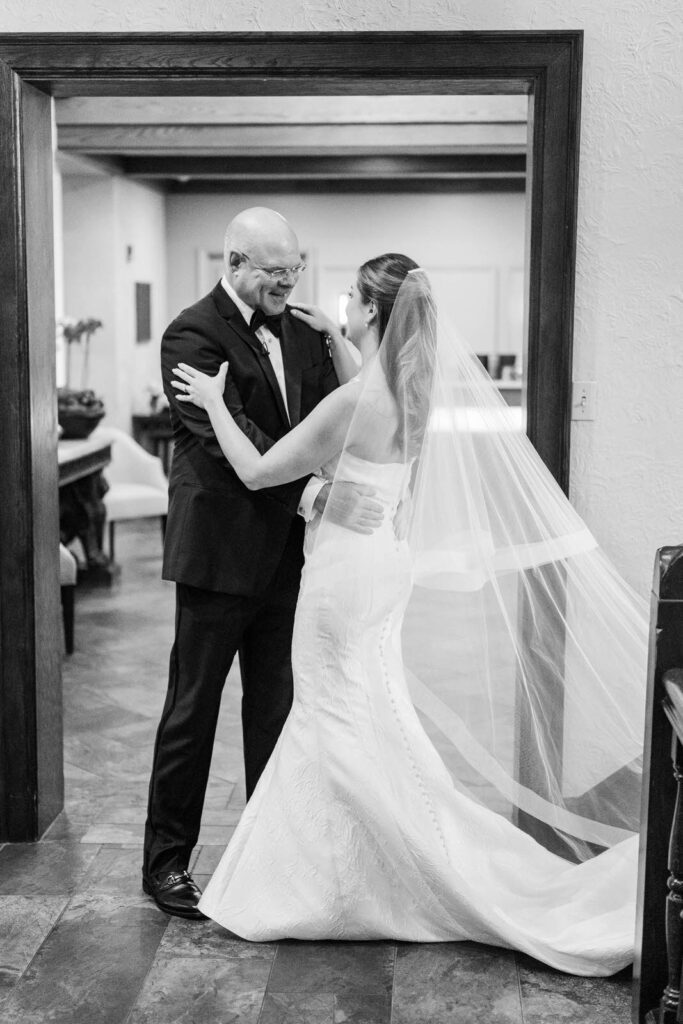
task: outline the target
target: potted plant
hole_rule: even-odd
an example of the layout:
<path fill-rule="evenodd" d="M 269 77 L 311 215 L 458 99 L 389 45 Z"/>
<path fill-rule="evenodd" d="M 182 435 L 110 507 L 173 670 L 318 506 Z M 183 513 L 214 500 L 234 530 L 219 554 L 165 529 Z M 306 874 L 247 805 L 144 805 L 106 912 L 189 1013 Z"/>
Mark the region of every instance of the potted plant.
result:
<path fill-rule="evenodd" d="M 89 436 L 105 414 L 104 403 L 88 387 L 90 344 L 91 336 L 103 325 L 99 319 L 88 318 L 77 321 L 67 319 L 59 323 L 67 345 L 66 374 L 66 387 L 58 389 L 58 423 L 62 427 L 62 439 L 83 439 Z M 81 389 L 71 388 L 71 347 L 73 343 L 80 344 L 84 338 L 85 342 L 81 376 Z"/>

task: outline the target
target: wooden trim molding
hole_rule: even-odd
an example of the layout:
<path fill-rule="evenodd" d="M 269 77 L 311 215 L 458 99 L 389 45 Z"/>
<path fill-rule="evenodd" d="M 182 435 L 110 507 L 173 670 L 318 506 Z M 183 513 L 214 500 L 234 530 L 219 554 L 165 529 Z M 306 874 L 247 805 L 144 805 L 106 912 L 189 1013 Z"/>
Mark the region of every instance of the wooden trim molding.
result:
<path fill-rule="evenodd" d="M 3 352 L 0 412 L 0 476 L 7 499 L 0 503 L 0 660 L 2 674 L 0 752 L 0 840 L 35 840 L 61 806 L 61 725 L 58 641 L 56 400 L 54 394 L 54 305 L 51 281 L 51 96 L 234 95 L 410 95 L 528 93 L 532 110 L 526 165 L 531 188 L 528 206 L 528 300 L 527 411 L 529 436 L 561 485 L 567 488 L 582 32 L 255 33 L 235 34 L 48 34 L 0 36 L 0 293 L 0 335 Z"/>

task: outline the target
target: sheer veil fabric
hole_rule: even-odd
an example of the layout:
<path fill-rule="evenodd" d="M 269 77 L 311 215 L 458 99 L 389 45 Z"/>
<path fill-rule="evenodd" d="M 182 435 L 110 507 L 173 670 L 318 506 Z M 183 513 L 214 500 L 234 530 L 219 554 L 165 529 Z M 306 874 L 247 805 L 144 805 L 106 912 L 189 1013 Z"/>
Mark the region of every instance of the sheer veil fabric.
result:
<path fill-rule="evenodd" d="M 404 559 L 407 548 L 410 583 L 397 576 L 396 601 L 406 606 L 401 628 L 388 639 L 402 658 L 411 699 L 456 788 L 485 807 L 496 812 L 569 861 L 585 861 L 633 836 L 638 830 L 647 642 L 647 607 L 620 578 L 523 433 L 511 421 L 507 405 L 475 355 L 439 317 L 425 271 L 412 271 L 402 285 L 377 355 L 361 374 L 359 399 L 331 486 L 357 475 L 359 465 L 393 468 L 400 479 L 400 503 L 393 527 Z M 329 576 L 339 575 L 339 600 L 363 601 L 363 594 L 348 589 L 348 565 L 338 559 L 340 528 L 324 515 L 307 539 L 311 564 Z M 386 559 L 376 570 L 386 575 Z"/>

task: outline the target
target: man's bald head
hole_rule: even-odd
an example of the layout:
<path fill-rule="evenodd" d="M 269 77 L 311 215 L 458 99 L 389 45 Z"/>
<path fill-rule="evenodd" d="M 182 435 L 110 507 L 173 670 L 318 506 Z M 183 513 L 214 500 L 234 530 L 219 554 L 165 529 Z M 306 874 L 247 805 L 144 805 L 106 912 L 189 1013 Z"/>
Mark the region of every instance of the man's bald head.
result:
<path fill-rule="evenodd" d="M 272 209 L 264 207 L 253 207 L 239 213 L 229 224 L 225 232 L 224 253 L 225 273 L 232 286 L 243 301 L 254 308 L 261 308 L 268 314 L 281 313 L 296 282 L 296 275 L 291 274 L 281 281 L 271 279 L 263 270 L 295 267 L 301 260 L 299 245 L 295 233 L 284 217 Z"/>
<path fill-rule="evenodd" d="M 253 247 L 288 246 L 298 249 L 297 237 L 285 218 L 274 210 L 266 207 L 253 207 L 241 212 L 231 221 L 226 230 L 225 237 L 226 258 L 229 248 Z"/>

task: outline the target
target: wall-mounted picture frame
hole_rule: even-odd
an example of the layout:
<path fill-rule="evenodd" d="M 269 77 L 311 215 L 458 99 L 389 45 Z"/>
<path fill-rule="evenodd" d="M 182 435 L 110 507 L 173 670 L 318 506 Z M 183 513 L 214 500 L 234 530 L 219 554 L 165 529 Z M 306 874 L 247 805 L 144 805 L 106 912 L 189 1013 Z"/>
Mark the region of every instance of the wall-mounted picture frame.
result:
<path fill-rule="evenodd" d="M 135 282 L 135 289 L 136 340 L 136 343 L 143 343 L 151 341 L 151 284 L 147 283 Z"/>

